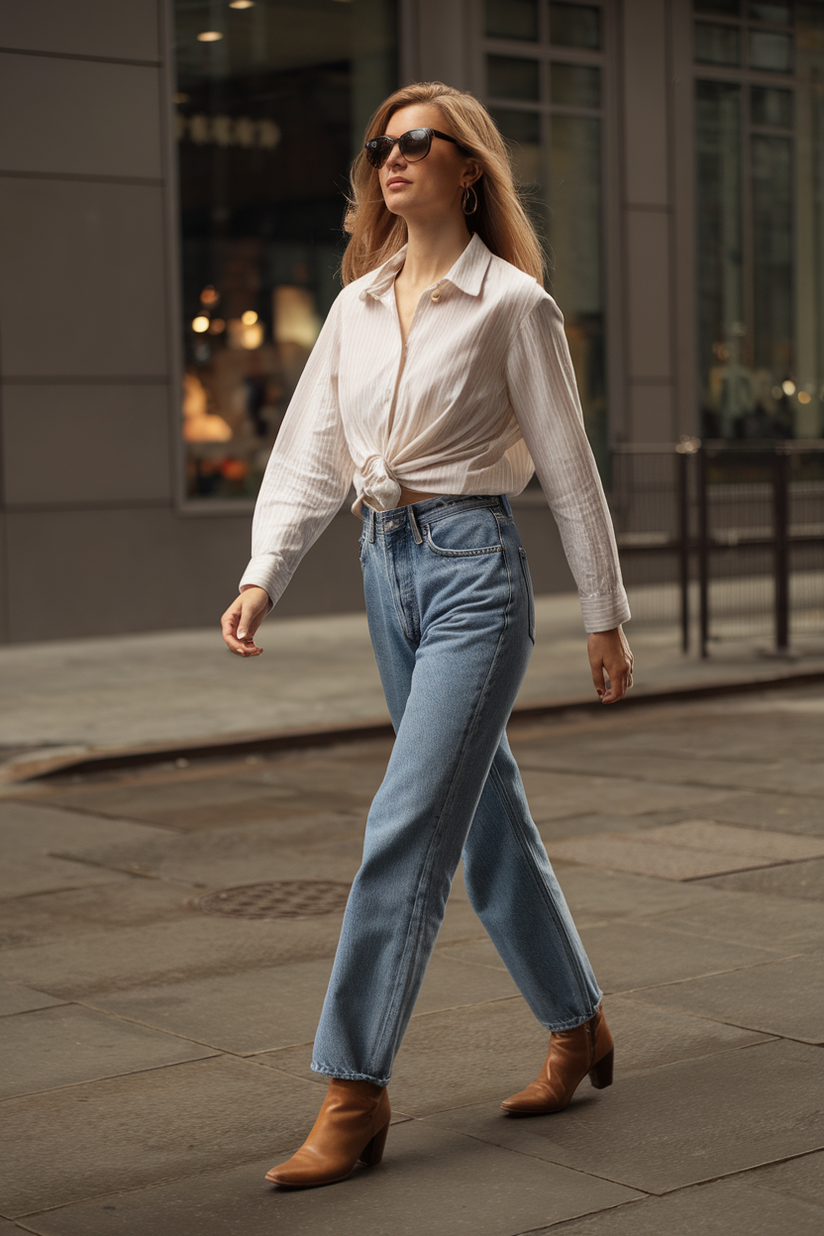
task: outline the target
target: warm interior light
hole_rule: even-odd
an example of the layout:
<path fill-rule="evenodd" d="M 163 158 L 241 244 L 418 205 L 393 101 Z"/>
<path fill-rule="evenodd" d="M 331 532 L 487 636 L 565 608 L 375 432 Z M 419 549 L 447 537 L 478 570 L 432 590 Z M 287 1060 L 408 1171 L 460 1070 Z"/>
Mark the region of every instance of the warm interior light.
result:
<path fill-rule="evenodd" d="M 242 313 L 241 320 L 245 326 L 250 326 L 255 324 L 258 320 L 258 315 L 255 311 L 249 310 Z"/>
<path fill-rule="evenodd" d="M 262 345 L 264 337 L 264 332 L 262 324 L 256 323 L 242 327 L 241 342 L 243 348 L 249 350 L 254 350 Z"/>
<path fill-rule="evenodd" d="M 806 391 L 801 391 L 798 395 L 799 402 L 803 404 L 811 403 L 811 398 L 810 394 Z"/>
<path fill-rule="evenodd" d="M 210 319 L 204 315 L 199 315 L 192 320 L 192 329 L 198 333 L 204 333 L 209 329 Z"/>
<path fill-rule="evenodd" d="M 794 394 L 796 390 L 796 385 L 790 380 L 788 379 L 782 382 L 782 390 L 788 397 Z"/>
<path fill-rule="evenodd" d="M 207 285 L 202 291 L 200 295 L 200 300 L 203 305 L 213 305 L 220 299 L 219 294 L 216 290 L 213 285 Z"/>
<path fill-rule="evenodd" d="M 214 335 L 222 333 L 225 329 L 225 321 L 220 318 L 213 318 L 210 324 L 209 333 Z"/>
<path fill-rule="evenodd" d="M 216 31 L 206 31 L 198 34 L 197 37 L 198 41 L 205 42 L 215 42 L 221 40 L 223 37 L 223 33 Z"/>
<path fill-rule="evenodd" d="M 254 0 L 230 0 L 229 7 L 241 10 L 250 8 L 254 6 Z"/>

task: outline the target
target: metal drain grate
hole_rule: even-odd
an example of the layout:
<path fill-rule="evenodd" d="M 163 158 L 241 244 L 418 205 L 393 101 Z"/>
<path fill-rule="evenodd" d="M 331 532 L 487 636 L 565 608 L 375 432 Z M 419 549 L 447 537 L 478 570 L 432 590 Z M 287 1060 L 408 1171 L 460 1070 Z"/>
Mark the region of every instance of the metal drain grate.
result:
<path fill-rule="evenodd" d="M 205 913 L 250 919 L 271 919 L 317 917 L 342 911 L 346 903 L 350 886 L 345 882 L 322 880 L 287 880 L 239 886 L 215 891 L 195 899 L 192 904 Z"/>

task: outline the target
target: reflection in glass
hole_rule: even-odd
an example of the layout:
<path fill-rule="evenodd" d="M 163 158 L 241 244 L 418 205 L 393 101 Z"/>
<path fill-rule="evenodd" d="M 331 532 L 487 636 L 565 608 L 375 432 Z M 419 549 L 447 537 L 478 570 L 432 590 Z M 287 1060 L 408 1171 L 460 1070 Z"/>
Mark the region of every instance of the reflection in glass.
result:
<path fill-rule="evenodd" d="M 607 466 L 609 445 L 606 396 L 605 335 L 601 214 L 601 122 L 595 118 L 557 116 L 552 117 L 550 148 L 549 235 L 553 267 L 550 291 L 562 308 L 590 441 L 602 472 Z"/>
<path fill-rule="evenodd" d="M 551 43 L 558 46 L 598 49 L 601 44 L 600 22 L 601 14 L 598 8 L 586 5 L 563 3 L 550 3 L 549 8 Z"/>
<path fill-rule="evenodd" d="M 538 101 L 540 88 L 538 61 L 533 59 L 487 55 L 487 93 L 493 97 Z"/>
<path fill-rule="evenodd" d="M 753 86 L 751 90 L 751 116 L 752 124 L 784 128 L 793 128 L 793 91 L 784 89 Z"/>
<path fill-rule="evenodd" d="M 788 3 L 761 2 L 761 0 L 750 0 L 749 7 L 749 17 L 755 20 L 787 25 L 792 21 L 792 5 Z"/>
<path fill-rule="evenodd" d="M 343 196 L 350 164 L 371 111 L 396 85 L 395 3 L 391 0 L 261 0 L 239 9 L 205 0 L 175 0 L 177 67 L 176 123 L 181 203 L 181 245 L 186 375 L 183 404 L 188 496 L 202 498 L 254 497 L 274 438 L 319 328 L 340 286 L 336 274 L 343 248 Z M 196 35 L 209 28 L 222 32 L 222 39 L 203 44 Z"/>
<path fill-rule="evenodd" d="M 792 71 L 792 35 L 757 30 L 749 30 L 749 63 L 751 68 L 788 73 Z"/>
<path fill-rule="evenodd" d="M 740 65 L 741 59 L 740 30 L 735 26 L 717 25 L 696 21 L 694 28 L 694 57 L 696 62 L 701 63 L 734 66 Z"/>
<path fill-rule="evenodd" d="M 493 119 L 509 145 L 516 176 L 520 185 L 528 187 L 538 185 L 541 180 L 541 159 L 540 116 L 534 112 L 519 111 L 512 109 L 497 108 L 491 110 Z M 542 224 L 541 231 L 545 230 Z"/>
<path fill-rule="evenodd" d="M 763 370 L 772 377 L 771 384 L 788 380 L 794 372 L 793 341 L 793 280 L 792 173 L 790 138 L 755 134 L 751 143 L 753 232 L 754 355 L 753 366 L 756 371 Z M 792 436 L 792 422 L 781 427 L 786 436 Z"/>
<path fill-rule="evenodd" d="M 601 70 L 595 67 L 553 62 L 551 66 L 550 89 L 551 102 L 555 104 L 599 108 L 601 100 Z"/>
<path fill-rule="evenodd" d="M 488 36 L 534 41 L 538 39 L 538 0 L 485 0 L 485 31 Z"/>
<path fill-rule="evenodd" d="M 702 404 L 702 434 L 711 437 L 733 437 L 741 420 L 753 411 L 754 403 L 748 370 L 742 364 L 743 321 L 744 315 L 742 268 L 741 198 L 741 88 L 731 83 L 696 81 L 697 286 L 699 375 Z"/>
<path fill-rule="evenodd" d="M 696 12 L 705 13 L 713 13 L 737 17 L 740 12 L 740 0 L 694 0 L 694 8 Z"/>

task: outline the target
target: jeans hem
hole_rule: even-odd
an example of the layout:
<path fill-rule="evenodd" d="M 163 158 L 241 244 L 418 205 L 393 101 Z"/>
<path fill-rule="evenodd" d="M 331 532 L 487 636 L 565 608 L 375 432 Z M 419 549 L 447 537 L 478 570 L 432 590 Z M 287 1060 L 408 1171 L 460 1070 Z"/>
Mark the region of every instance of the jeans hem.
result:
<path fill-rule="evenodd" d="M 383 1087 L 388 1086 L 389 1077 L 381 1078 L 363 1073 L 354 1072 L 347 1069 L 339 1069 L 329 1065 L 317 1063 L 313 1060 L 310 1066 L 312 1071 L 327 1077 L 341 1080 L 358 1081 L 365 1081 Z"/>
<path fill-rule="evenodd" d="M 575 1018 L 559 1023 L 549 1024 L 545 1022 L 540 1023 L 543 1027 L 551 1032 L 561 1032 L 579 1027 L 585 1024 L 595 1016 L 600 1006 L 602 998 L 600 993 L 598 999 L 592 1011 L 588 1013 L 582 1018 Z"/>

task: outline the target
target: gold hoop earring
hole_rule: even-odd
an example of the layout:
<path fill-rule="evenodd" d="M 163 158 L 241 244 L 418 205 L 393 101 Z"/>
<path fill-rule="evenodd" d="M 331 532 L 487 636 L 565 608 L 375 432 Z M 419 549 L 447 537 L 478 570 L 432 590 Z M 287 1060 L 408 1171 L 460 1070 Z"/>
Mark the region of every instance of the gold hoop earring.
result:
<path fill-rule="evenodd" d="M 479 201 L 477 193 L 472 185 L 467 185 L 464 190 L 463 205 L 463 212 L 467 215 L 473 214 L 478 210 Z"/>

